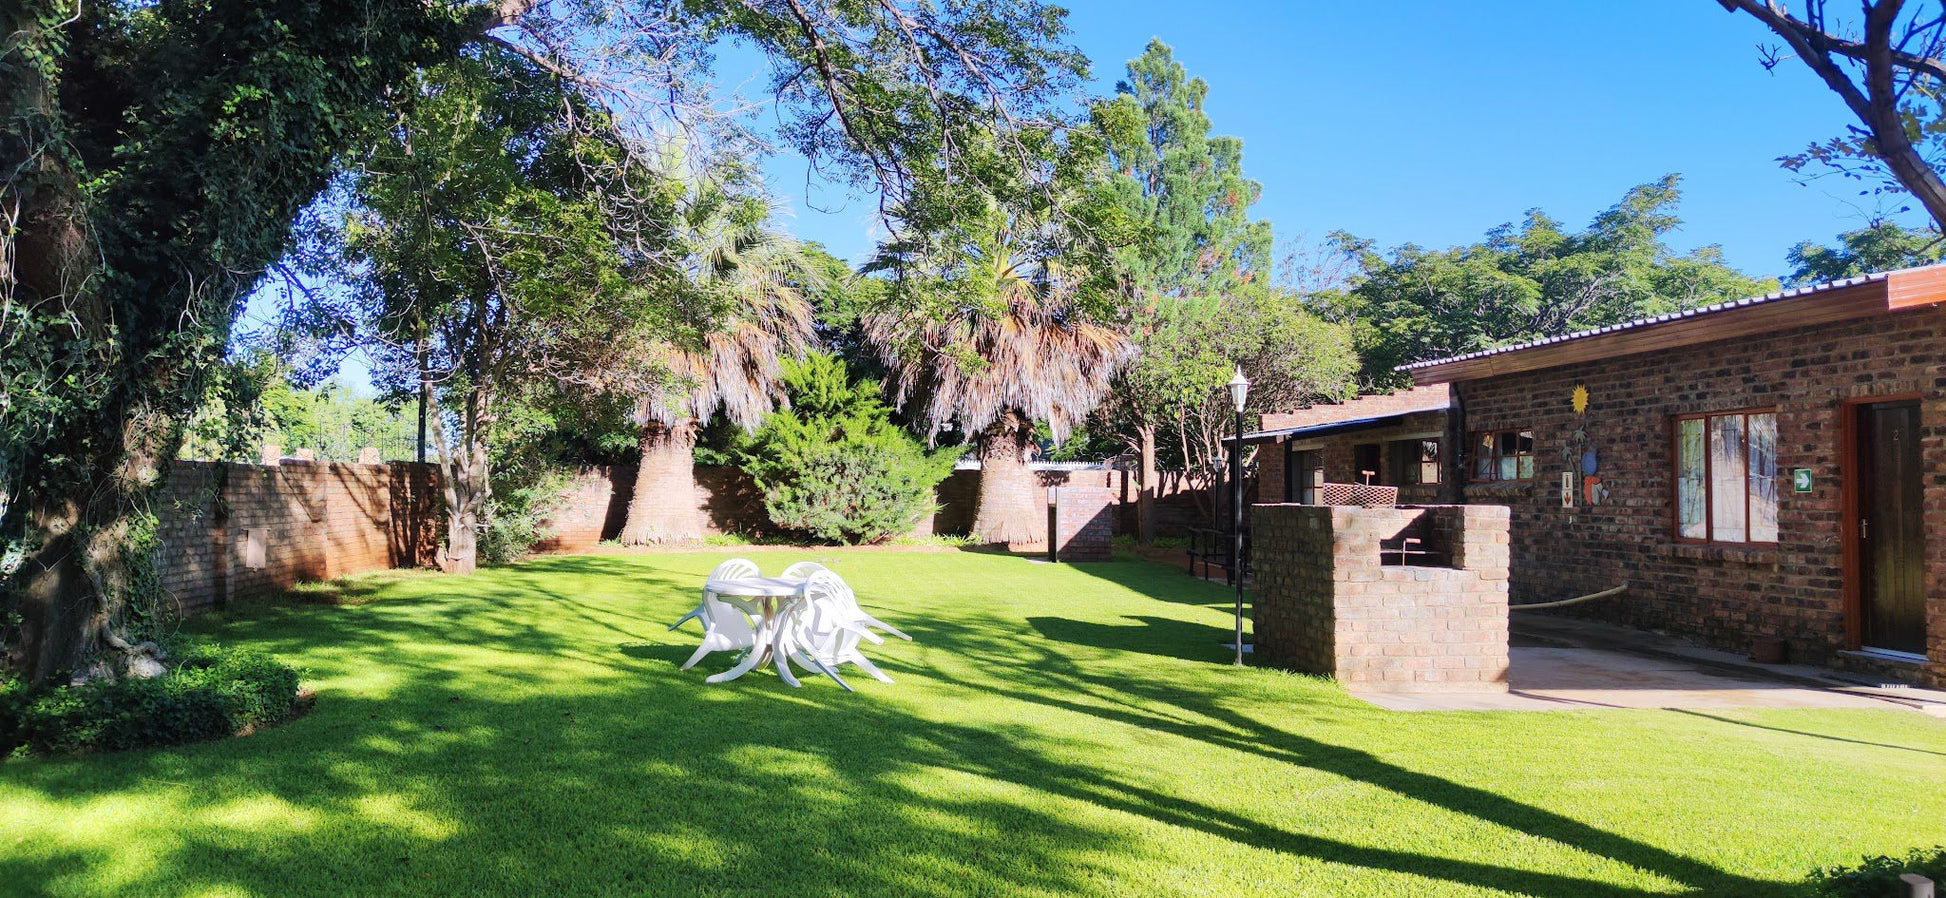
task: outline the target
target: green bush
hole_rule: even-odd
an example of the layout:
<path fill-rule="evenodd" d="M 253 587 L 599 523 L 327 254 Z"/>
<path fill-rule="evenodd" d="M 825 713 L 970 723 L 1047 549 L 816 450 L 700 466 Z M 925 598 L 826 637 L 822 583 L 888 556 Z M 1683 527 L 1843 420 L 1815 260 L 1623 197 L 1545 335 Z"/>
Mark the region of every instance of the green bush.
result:
<path fill-rule="evenodd" d="M 1838 866 L 1814 871 L 1811 881 L 1816 894 L 1830 898 L 1906 898 L 1910 888 L 1900 880 L 1901 874 L 1916 873 L 1940 882 L 1946 881 L 1946 847 L 1936 846 L 1930 849 L 1913 848 L 1902 859 L 1888 856 L 1866 857 L 1858 865 L 1848 867 Z"/>
<path fill-rule="evenodd" d="M 477 545 L 478 558 L 481 563 L 492 565 L 513 563 L 527 557 L 538 543 L 555 534 L 547 522 L 562 506 L 562 493 L 572 481 L 572 473 L 558 464 L 522 459 L 517 462 L 504 464 L 493 472 L 493 492 L 485 507 L 484 522 Z"/>
<path fill-rule="evenodd" d="M 30 693 L 15 684 L 0 688 L 0 706 L 13 695 L 14 719 L 0 739 L 10 750 L 30 754 L 71 754 L 180 744 L 235 735 L 271 725 L 290 717 L 297 700 L 298 675 L 292 668 L 260 652 L 192 645 L 170 660 L 170 672 L 160 677 L 92 681 L 82 685 L 59 687 Z M 4 710 L 0 710 L 0 723 L 6 723 Z"/>
<path fill-rule="evenodd" d="M 828 354 L 814 354 L 786 366 L 783 379 L 791 406 L 771 415 L 757 432 L 739 447 L 737 457 L 764 495 L 766 510 L 774 526 L 800 537 L 847 544 L 878 543 L 910 533 L 921 517 L 934 511 L 934 489 L 951 471 L 960 450 L 929 452 L 914 437 L 893 423 L 880 397 L 880 385 L 868 380 L 852 381 L 842 360 Z"/>
<path fill-rule="evenodd" d="M 794 456 L 796 476 L 765 488 L 765 504 L 774 525 L 824 541 L 850 544 L 879 543 L 910 532 L 921 516 L 934 512 L 933 488 L 939 480 L 888 446 L 848 441 L 804 448 Z"/>

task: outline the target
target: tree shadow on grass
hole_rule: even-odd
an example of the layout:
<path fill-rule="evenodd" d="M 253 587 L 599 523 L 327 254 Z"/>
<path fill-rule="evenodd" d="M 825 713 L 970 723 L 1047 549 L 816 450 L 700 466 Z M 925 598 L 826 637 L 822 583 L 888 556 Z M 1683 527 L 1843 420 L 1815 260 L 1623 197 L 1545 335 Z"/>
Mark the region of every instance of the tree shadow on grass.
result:
<path fill-rule="evenodd" d="M 648 628 L 619 647 L 577 633 L 630 635 L 625 621 L 679 615 L 694 599 L 689 569 L 599 557 L 544 562 L 463 582 L 408 583 L 399 598 L 348 609 L 287 609 L 232 625 L 254 645 L 312 658 L 330 682 L 354 684 L 365 665 L 380 664 L 396 683 L 327 688 L 310 717 L 248 739 L 98 758 L 9 764 L 0 791 L 10 810 L 51 822 L 140 795 L 153 801 L 152 828 L 124 826 L 92 837 L 50 825 L 0 855 L 0 881 L 29 895 L 237 892 L 264 895 L 493 894 L 906 895 L 1126 893 L 1146 839 L 1135 820 L 1288 856 L 1551 898 L 1642 894 L 1599 879 L 1355 843 L 1268 822 L 1245 810 L 1167 792 L 1127 771 L 1084 762 L 1100 734 L 1015 723 L 972 725 L 915 713 L 893 686 L 848 695 L 817 679 L 794 691 L 763 675 L 715 688 L 673 667 L 694 646 L 694 633 Z M 1231 752 L 1319 771 L 1645 871 L 1706 894 L 1774 895 L 1779 888 L 1508 798 L 1261 721 L 1232 709 L 1223 694 L 1169 682 L 1167 642 L 1208 638 L 1210 626 L 1138 617 L 1142 627 L 1031 617 L 1046 638 L 1104 650 L 1080 660 L 1046 641 L 1023 638 L 1022 621 L 957 607 L 911 622 L 918 646 L 887 646 L 888 669 L 937 697 L 987 693 L 1036 708 L 1179 738 L 1206 751 Z"/>
<path fill-rule="evenodd" d="M 1031 617 L 1026 620 L 1042 637 L 1054 641 L 1114 651 L 1132 651 L 1187 660 L 1212 662 L 1224 660 L 1229 650 L 1222 647 L 1233 639 L 1233 629 L 1150 615 L 1130 615 L 1122 619 L 1136 622 L 1132 625 L 1102 623 L 1057 617 Z"/>

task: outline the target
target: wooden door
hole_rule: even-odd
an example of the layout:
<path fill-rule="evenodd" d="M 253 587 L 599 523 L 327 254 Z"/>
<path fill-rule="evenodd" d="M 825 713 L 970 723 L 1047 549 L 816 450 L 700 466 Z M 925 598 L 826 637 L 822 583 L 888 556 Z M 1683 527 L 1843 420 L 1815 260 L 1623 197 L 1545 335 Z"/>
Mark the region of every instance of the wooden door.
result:
<path fill-rule="evenodd" d="M 1858 519 L 1854 531 L 1858 544 L 1861 632 L 1864 647 L 1922 655 L 1926 651 L 1922 477 L 1919 439 L 1920 417 L 1917 402 L 1894 402 L 1865 405 L 1858 409 L 1856 457 L 1859 465 Z"/>
<path fill-rule="evenodd" d="M 1303 504 L 1316 504 L 1316 484 L 1318 480 L 1318 470 L 1321 466 L 1320 453 L 1316 450 L 1292 450 L 1286 453 L 1285 501 Z"/>

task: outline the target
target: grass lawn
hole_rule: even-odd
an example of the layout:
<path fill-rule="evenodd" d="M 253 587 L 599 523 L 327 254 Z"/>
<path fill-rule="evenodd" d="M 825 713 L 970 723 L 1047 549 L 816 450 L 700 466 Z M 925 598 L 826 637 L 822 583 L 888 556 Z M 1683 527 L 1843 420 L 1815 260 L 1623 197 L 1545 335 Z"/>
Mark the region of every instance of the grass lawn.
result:
<path fill-rule="evenodd" d="M 1946 722 L 1902 711 L 1390 713 L 1361 704 L 1327 681 L 1225 664 L 1229 592 L 1145 561 L 1051 567 L 1011 557 L 955 552 L 850 553 L 752 552 L 766 572 L 820 555 L 852 582 L 871 611 L 917 638 L 870 650 L 898 683 L 852 676 L 857 695 L 817 678 L 792 691 L 767 670 L 719 687 L 702 680 L 734 659 L 722 654 L 680 673 L 696 631 L 666 632 L 721 554 L 554 557 L 465 579 L 401 573 L 354 583 L 355 606 L 256 605 L 194 622 L 195 632 L 268 650 L 301 666 L 320 697 L 308 717 L 245 739 L 121 755 L 0 763 L 0 893 L 12 895 L 669 895 L 888 896 L 1019 895 L 1402 896 L 1516 894 L 1573 898 L 1646 894 L 1793 895 L 1810 867 L 1946 841 Z"/>

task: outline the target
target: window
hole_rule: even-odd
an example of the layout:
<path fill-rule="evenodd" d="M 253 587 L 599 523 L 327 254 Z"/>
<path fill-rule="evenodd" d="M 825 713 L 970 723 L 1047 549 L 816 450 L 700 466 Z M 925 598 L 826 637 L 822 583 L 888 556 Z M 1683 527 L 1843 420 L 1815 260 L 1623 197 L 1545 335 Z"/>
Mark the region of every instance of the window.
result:
<path fill-rule="evenodd" d="M 1353 447 L 1353 483 L 1367 484 L 1378 483 L 1378 478 L 1382 470 L 1381 444 L 1371 443 L 1369 444 L 1358 444 Z"/>
<path fill-rule="evenodd" d="M 1387 443 L 1388 472 L 1386 482 L 1395 485 L 1420 485 L 1435 484 L 1439 483 L 1440 441 L 1435 438 L 1415 438 Z"/>
<path fill-rule="evenodd" d="M 1476 481 L 1502 481 L 1531 480 L 1534 475 L 1534 440 L 1532 430 L 1476 431 L 1472 438 L 1474 457 L 1472 463 L 1472 479 Z"/>
<path fill-rule="evenodd" d="M 1677 534 L 1681 539 L 1716 542 L 1775 542 L 1777 538 L 1776 422 L 1774 411 L 1757 411 L 1683 417 L 1676 420 L 1676 482 Z"/>
<path fill-rule="evenodd" d="M 1317 488 L 1323 481 L 1324 476 L 1320 453 L 1316 450 L 1292 450 L 1287 450 L 1286 463 L 1285 501 L 1309 505 L 1316 504 Z"/>

